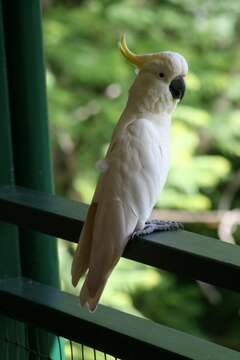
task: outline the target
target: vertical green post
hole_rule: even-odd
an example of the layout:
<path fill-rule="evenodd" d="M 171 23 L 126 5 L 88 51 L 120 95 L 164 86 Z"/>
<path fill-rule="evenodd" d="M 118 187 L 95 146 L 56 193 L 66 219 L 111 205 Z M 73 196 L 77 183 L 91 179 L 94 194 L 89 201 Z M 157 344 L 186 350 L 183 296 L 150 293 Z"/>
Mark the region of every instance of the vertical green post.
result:
<path fill-rule="evenodd" d="M 2 22 L 2 16 L 1 1 L 0 4 L 0 110 L 1 114 L 0 129 L 0 186 L 14 184 L 14 173 L 11 138 L 11 128 L 9 108 L 8 97 L 8 90 L 6 72 L 6 67 L 4 47 L 4 42 Z M 0 278 L 13 277 L 20 275 L 20 264 L 19 249 L 17 228 L 14 226 L 1 223 L 0 228 Z M 8 251 L 10 247 L 11 251 Z"/>
<path fill-rule="evenodd" d="M 11 130 L 9 106 L 8 90 L 7 81 L 6 64 L 4 44 L 4 39 L 2 15 L 2 3 L 0 0 L 0 111 L 1 115 L 0 128 L 0 186 L 14 184 L 14 173 L 11 138 Z M 21 275 L 20 256 L 18 237 L 18 231 L 16 226 L 0 223 L 0 279 L 19 276 Z M 25 333 L 23 325 L 17 322 L 3 316 L 0 316 L 0 335 L 3 339 L 6 335 L 13 340 L 16 340 L 16 328 L 17 330 L 18 343 L 25 344 Z M 16 350 L 15 346 L 11 345 L 4 341 L 0 341 L 0 353 L 2 358 L 9 359 L 15 359 L 18 351 L 18 359 L 20 360 L 26 359 L 25 354 L 22 350 Z"/>
<path fill-rule="evenodd" d="M 49 192 L 53 191 L 51 165 L 50 148 L 47 113 L 45 74 L 43 54 L 40 4 L 39 0 L 24 1 L 20 0 L 4 1 L 3 7 L 4 13 L 4 25 L 7 59 L 11 114 L 12 131 L 16 184 L 37 190 Z M 59 283 L 57 248 L 57 240 L 36 232 L 19 230 L 22 272 L 23 275 L 46 284 L 58 287 Z M 31 346 L 44 353 L 50 353 L 55 339 L 42 332 L 35 332 L 30 329 L 29 334 L 29 339 Z M 55 352 L 57 360 L 60 353 Z"/>

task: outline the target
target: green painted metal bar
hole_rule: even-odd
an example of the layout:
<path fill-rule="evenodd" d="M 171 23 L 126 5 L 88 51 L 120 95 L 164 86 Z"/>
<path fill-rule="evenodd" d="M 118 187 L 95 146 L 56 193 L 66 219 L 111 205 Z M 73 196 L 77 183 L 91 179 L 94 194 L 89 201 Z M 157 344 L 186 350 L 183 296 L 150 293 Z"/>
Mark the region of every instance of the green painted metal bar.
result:
<path fill-rule="evenodd" d="M 41 23 L 39 1 L 35 0 L 26 3 L 20 0 L 4 2 L 4 9 L 7 50 L 8 72 L 10 95 L 15 170 L 17 184 L 33 189 L 52 192 L 52 181 L 49 137 L 46 99 L 45 76 L 43 61 Z M 25 231 L 21 236 L 21 246 L 23 274 L 28 275 L 40 281 L 53 285 L 58 284 L 58 267 L 55 241 L 42 241 L 44 235 Z"/>
<path fill-rule="evenodd" d="M 42 327 L 57 334 L 108 353 L 121 359 L 157 359 L 172 360 L 183 359 L 206 360 L 239 360 L 240 353 L 227 348 L 156 323 L 103 306 L 99 305 L 95 313 L 91 314 L 84 308 L 80 307 L 78 297 L 60 291 L 45 285 L 23 279 L 11 279 L 7 281 L 0 281 L 0 311 L 6 312 L 20 320 L 29 321 L 35 325 Z"/>
<path fill-rule="evenodd" d="M 240 292 L 240 246 L 229 244 L 216 239 L 185 231 L 157 233 L 143 237 L 136 238 L 129 242 L 124 252 L 123 257 L 173 272 L 204 281 L 236 291 Z M 38 192 L 31 190 L 18 187 L 3 187 L 0 191 L 0 220 L 15 223 L 22 227 L 31 228 L 74 242 L 78 241 L 80 231 L 83 225 L 87 209 L 87 205 L 42 192 Z"/>
<path fill-rule="evenodd" d="M 0 129 L 0 162 L 1 166 L 0 177 L 0 186 L 14 184 L 14 174 L 13 159 L 11 139 L 11 131 L 10 116 L 8 98 L 8 90 L 6 74 L 6 68 L 2 22 L 1 1 L 0 4 L 0 80 L 0 110 L 1 114 Z M 11 226 L 1 223 L 0 228 L 0 260 L 0 277 L 8 277 L 20 274 L 20 261 L 17 228 L 11 225 Z M 4 240 L 7 238 L 12 251 L 10 253 L 9 249 Z M 15 261 L 12 260 L 14 256 Z"/>
<path fill-rule="evenodd" d="M 27 2 L 19 0 L 3 2 L 5 37 L 11 114 L 12 133 L 16 183 L 29 188 L 51 192 L 53 187 L 52 181 L 49 134 L 48 130 L 45 75 L 43 55 L 41 21 L 40 0 L 32 0 Z M 57 257 L 57 240 L 51 239 L 46 235 L 31 231 L 25 231 L 21 230 L 19 234 L 20 242 L 22 271 L 24 275 L 53 286 L 59 286 L 58 262 Z M 29 336 L 31 342 L 39 342 L 44 351 L 50 341 L 41 335 L 39 339 L 30 331 Z"/>
<path fill-rule="evenodd" d="M 1 115 L 0 128 L 0 162 L 1 166 L 0 177 L 0 184 L 1 186 L 14 183 L 14 174 L 13 159 L 11 137 L 11 130 L 9 106 L 7 77 L 4 38 L 2 14 L 2 1 L 0 1 L 0 111 Z M 18 231 L 16 226 L 11 225 L 4 223 L 0 223 L 0 278 L 7 278 L 21 275 L 20 258 L 18 235 Z M 8 333 L 10 337 L 14 335 L 14 330 L 15 322 L 6 318 L 1 315 L 0 322 L 0 335 L 2 336 Z M 0 343 L 0 355 L 6 358 L 12 359 L 16 358 L 16 349 L 13 345 L 7 347 L 6 343 Z M 19 342 L 24 344 L 25 336 L 25 332 L 22 324 L 18 329 Z M 19 360 L 24 358 L 22 352 L 19 355 Z"/>

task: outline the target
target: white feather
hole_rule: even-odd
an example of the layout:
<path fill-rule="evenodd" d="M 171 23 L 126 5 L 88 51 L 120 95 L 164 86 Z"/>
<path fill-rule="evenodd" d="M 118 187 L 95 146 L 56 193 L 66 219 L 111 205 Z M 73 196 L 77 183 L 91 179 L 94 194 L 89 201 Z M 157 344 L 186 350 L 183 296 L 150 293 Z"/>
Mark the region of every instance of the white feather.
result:
<path fill-rule="evenodd" d="M 81 305 L 87 305 L 92 312 L 97 305 L 108 278 L 123 252 L 129 238 L 135 230 L 141 230 L 149 217 L 163 187 L 167 177 L 170 159 L 170 136 L 171 114 L 176 107 L 176 103 L 169 90 L 169 80 L 160 81 L 158 77 L 159 69 L 163 71 L 163 64 L 152 63 L 145 66 L 138 73 L 134 83 L 129 92 L 129 97 L 127 105 L 113 133 L 112 140 L 105 159 L 97 162 L 96 167 L 101 172 L 93 199 L 87 222 L 84 226 L 79 246 L 74 258 L 72 269 L 72 280 L 74 287 L 88 268 L 88 273 L 81 291 L 80 299 Z M 172 77 L 179 75 L 178 71 L 182 71 L 182 67 L 174 53 L 170 53 L 165 55 L 170 59 L 166 64 L 168 71 L 172 71 Z"/>
<path fill-rule="evenodd" d="M 109 167 L 109 166 L 106 160 L 105 159 L 101 159 L 97 161 L 95 165 L 97 170 L 101 173 L 103 173 L 107 171 Z"/>

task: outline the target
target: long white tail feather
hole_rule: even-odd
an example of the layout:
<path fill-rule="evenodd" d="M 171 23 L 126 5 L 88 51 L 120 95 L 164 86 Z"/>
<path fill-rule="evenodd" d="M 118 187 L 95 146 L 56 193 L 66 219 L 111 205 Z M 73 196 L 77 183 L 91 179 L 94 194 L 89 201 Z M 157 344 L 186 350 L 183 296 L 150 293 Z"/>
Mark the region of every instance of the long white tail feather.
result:
<path fill-rule="evenodd" d="M 87 243 L 87 237 L 81 236 L 79 242 L 78 247 L 74 256 L 71 273 L 72 275 L 72 284 L 75 288 L 76 287 L 80 279 L 86 272 L 89 264 L 89 260 L 91 247 L 91 243 L 89 240 Z"/>
<path fill-rule="evenodd" d="M 89 311 L 94 312 L 96 308 L 103 291 L 106 283 L 105 281 L 104 284 L 100 287 L 95 296 L 96 297 L 91 297 L 88 289 L 86 283 L 82 288 L 80 294 L 80 303 L 82 306 L 86 306 L 89 310 Z"/>
<path fill-rule="evenodd" d="M 117 200 L 113 200 L 103 204 L 99 204 L 96 215 L 94 226 L 89 267 L 89 270 L 82 288 L 80 295 L 80 303 L 87 306 L 92 312 L 95 309 L 109 277 L 113 269 L 119 260 L 130 236 L 136 227 L 137 221 L 136 215 L 133 212 L 127 205 L 123 205 L 121 201 Z"/>
<path fill-rule="evenodd" d="M 91 250 L 93 230 L 95 218 L 95 216 L 97 209 L 97 203 L 92 203 L 89 208 L 85 223 L 82 230 L 80 237 L 78 246 L 73 259 L 71 271 L 72 279 L 72 283 L 75 288 L 78 283 L 80 278 L 85 274 L 89 266 L 89 262 Z"/>

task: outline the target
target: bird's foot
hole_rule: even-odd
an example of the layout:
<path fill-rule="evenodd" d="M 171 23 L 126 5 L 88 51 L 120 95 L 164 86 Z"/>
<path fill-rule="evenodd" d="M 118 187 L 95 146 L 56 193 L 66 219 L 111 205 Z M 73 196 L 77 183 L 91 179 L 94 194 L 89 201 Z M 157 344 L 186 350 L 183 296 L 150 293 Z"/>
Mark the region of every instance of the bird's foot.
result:
<path fill-rule="evenodd" d="M 156 220 L 152 220 L 146 221 L 145 226 L 142 230 L 136 231 L 133 233 L 132 238 L 138 236 L 147 235 L 157 231 L 162 231 L 160 232 L 166 231 L 170 231 L 183 230 L 184 228 L 183 224 L 175 221 L 166 221 L 155 219 Z"/>

